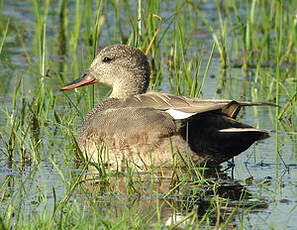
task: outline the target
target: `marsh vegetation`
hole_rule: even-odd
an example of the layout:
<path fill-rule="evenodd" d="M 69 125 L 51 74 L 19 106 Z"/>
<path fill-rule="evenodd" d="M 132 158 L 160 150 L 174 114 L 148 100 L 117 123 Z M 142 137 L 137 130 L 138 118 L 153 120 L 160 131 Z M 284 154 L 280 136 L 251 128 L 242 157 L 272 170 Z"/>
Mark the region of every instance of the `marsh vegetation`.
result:
<path fill-rule="evenodd" d="M 0 7 L 0 161 L 0 200 L 0 229 L 86 229 L 152 229 L 200 228 L 243 229 L 255 228 L 264 229 L 295 229 L 297 213 L 296 207 L 297 165 L 297 105 L 297 6 L 295 0 L 279 1 L 236 0 L 222 1 L 209 0 L 193 1 L 135 1 L 47 0 L 17 1 L 0 0 Z M 123 43 L 138 47 L 148 54 L 152 72 L 150 86 L 152 90 L 203 98 L 218 98 L 275 103 L 280 107 L 258 107 L 245 109 L 240 115 L 240 120 L 256 127 L 270 131 L 271 138 L 258 143 L 234 159 L 232 169 L 227 162 L 220 169 L 211 172 L 204 168 L 194 168 L 175 175 L 180 171 L 139 173 L 132 169 L 124 173 L 109 172 L 99 166 L 95 167 L 99 174 L 94 175 L 88 170 L 89 162 L 81 162 L 75 138 L 77 129 L 86 113 L 110 93 L 110 89 L 100 85 L 92 86 L 65 93 L 59 90 L 62 85 L 80 76 L 88 67 L 99 48 L 115 43 Z"/>

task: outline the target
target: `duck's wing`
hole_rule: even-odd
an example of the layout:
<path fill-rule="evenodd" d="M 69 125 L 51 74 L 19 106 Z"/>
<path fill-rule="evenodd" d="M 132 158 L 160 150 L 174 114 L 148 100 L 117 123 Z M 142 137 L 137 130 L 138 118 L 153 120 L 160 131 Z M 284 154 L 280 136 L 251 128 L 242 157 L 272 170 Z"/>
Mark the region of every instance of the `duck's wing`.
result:
<path fill-rule="evenodd" d="M 265 103 L 243 102 L 239 102 L 232 100 L 203 99 L 193 98 L 182 96 L 178 96 L 164 93 L 154 92 L 147 92 L 149 93 L 135 95 L 127 98 L 120 103 L 120 107 L 132 107 L 153 108 L 163 110 L 168 110 L 173 113 L 174 111 L 186 113 L 190 115 L 195 114 L 212 111 L 219 111 L 232 118 L 236 118 L 236 117 L 242 106 L 253 106 L 268 105 L 272 106 L 274 104 Z"/>

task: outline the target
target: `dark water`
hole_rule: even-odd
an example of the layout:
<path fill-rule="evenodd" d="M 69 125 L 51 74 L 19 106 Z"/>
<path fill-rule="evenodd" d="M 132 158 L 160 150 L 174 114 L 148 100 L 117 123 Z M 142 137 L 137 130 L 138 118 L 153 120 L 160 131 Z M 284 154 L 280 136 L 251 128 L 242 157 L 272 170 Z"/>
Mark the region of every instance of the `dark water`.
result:
<path fill-rule="evenodd" d="M 275 108 L 268 107 L 246 108 L 241 114 L 240 120 L 257 127 L 271 131 L 271 138 L 254 145 L 244 153 L 235 158 L 235 169 L 227 173 L 241 184 L 246 185 L 248 190 L 256 197 L 260 197 L 267 205 L 254 209 L 242 209 L 243 222 L 246 228 L 254 228 L 265 229 L 269 228 L 280 229 L 296 229 L 297 208 L 297 165 L 296 116 L 293 120 L 287 119 L 280 122 L 275 119 Z M 23 78 L 24 97 L 29 100 L 37 89 L 38 85 L 34 80 L 37 72 L 38 59 L 34 53 L 34 37 L 35 19 L 31 2 L 15 1 L 5 1 L 2 10 L 3 25 L 10 19 L 10 27 L 0 61 L 0 79 L 2 83 L 0 87 L 0 120 L 1 130 L 4 140 L 8 140 L 9 132 L 6 128 L 11 121 L 13 91 L 16 79 Z M 34 166 L 30 164 L 20 170 L 18 161 L 12 166 L 7 165 L 4 142 L 0 140 L 1 157 L 0 182 L 11 180 L 12 189 L 8 193 L 10 198 L 14 199 L 18 190 L 24 186 L 27 198 L 23 206 L 29 212 L 38 211 L 45 204 L 50 211 L 53 198 L 51 187 L 54 183 L 58 199 L 63 199 L 67 179 L 60 175 L 76 175 L 80 171 L 73 168 L 72 154 L 68 153 L 68 158 L 61 154 L 61 148 L 67 141 L 58 133 L 49 137 L 46 131 L 42 132 L 44 153 L 41 163 Z M 266 101 L 266 95 L 259 89 L 261 84 L 254 81 L 254 69 L 244 73 L 240 68 L 228 69 L 226 77 L 222 77 L 218 52 L 216 50 L 203 87 L 203 98 L 220 98 L 256 101 Z M 57 4 L 53 3 L 48 17 L 47 34 L 48 65 L 51 76 L 46 81 L 46 87 L 52 90 L 57 102 L 56 111 L 63 113 L 65 109 L 65 96 L 58 90 L 61 85 L 50 68 L 55 66 L 57 56 L 56 39 Z M 198 48 L 203 47 L 205 55 L 202 68 L 205 69 L 212 42 L 211 35 L 206 26 L 199 26 L 196 31 L 191 31 L 193 37 L 187 46 L 187 58 L 195 57 L 199 52 Z M 79 43 L 77 57 L 66 56 L 65 65 L 70 67 L 63 72 L 69 79 L 73 79 L 88 66 L 84 44 Z M 113 11 L 108 8 L 104 11 L 109 12 L 100 39 L 100 45 L 107 45 L 120 42 L 111 26 L 115 24 Z M 216 26 L 218 22 L 216 5 L 211 1 L 201 4 L 201 10 Z M 175 92 L 169 83 L 166 61 L 162 61 L 164 82 L 156 89 L 165 92 Z M 167 224 L 178 221 L 184 213 L 170 213 L 170 208 L 165 206 L 163 211 L 171 214 L 163 221 Z M 161 3 L 161 16 L 166 17 L 172 14 L 169 4 Z M 59 126 L 52 119 L 45 128 L 52 131 Z M 73 18 L 75 4 L 70 2 L 70 18 Z M 98 92 L 97 99 L 109 91 L 101 87 L 102 91 Z M 284 82 L 288 88 L 294 88 L 294 81 Z M 282 107 L 288 99 L 285 95 L 280 98 Z M 164 60 L 166 57 L 166 47 L 161 44 L 160 48 L 164 53 Z M 129 24 L 124 24 L 122 28 L 131 31 Z M 75 117 L 75 126 L 70 128 L 76 130 L 77 120 L 82 119 Z M 155 198 L 147 196 L 142 203 Z M 11 201 L 8 197 L 2 205 L 4 206 Z M 31 64 L 27 60 L 25 53 L 31 57 Z M 120 10 L 120 17 L 124 18 L 124 10 Z M 240 218 L 236 217 L 234 224 L 241 222 Z M 170 26 L 168 37 L 173 32 Z M 23 43 L 20 42 L 19 36 L 23 36 Z M 74 93 L 69 93 L 71 98 L 75 98 Z M 264 70 L 274 72 L 273 68 Z M 240 13 L 246 13 L 243 8 Z M 72 62 L 77 61 L 77 66 Z M 81 112 L 87 112 L 86 108 Z M 79 71 L 74 73 L 75 68 Z M 232 47 L 231 43 L 227 45 Z M 42 202 L 46 199 L 46 203 Z"/>

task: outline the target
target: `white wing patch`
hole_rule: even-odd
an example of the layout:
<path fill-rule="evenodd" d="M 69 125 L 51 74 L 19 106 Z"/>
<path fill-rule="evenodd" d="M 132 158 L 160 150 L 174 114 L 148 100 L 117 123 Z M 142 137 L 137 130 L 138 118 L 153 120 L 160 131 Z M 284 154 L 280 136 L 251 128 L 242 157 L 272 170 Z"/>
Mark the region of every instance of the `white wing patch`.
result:
<path fill-rule="evenodd" d="M 192 113 L 184 112 L 177 110 L 173 109 L 169 109 L 164 112 L 166 112 L 172 116 L 173 118 L 178 120 L 179 119 L 184 119 L 192 116 L 198 113 Z"/>
<path fill-rule="evenodd" d="M 260 130 L 253 128 L 229 128 L 225 129 L 217 130 L 220 132 L 259 132 Z"/>

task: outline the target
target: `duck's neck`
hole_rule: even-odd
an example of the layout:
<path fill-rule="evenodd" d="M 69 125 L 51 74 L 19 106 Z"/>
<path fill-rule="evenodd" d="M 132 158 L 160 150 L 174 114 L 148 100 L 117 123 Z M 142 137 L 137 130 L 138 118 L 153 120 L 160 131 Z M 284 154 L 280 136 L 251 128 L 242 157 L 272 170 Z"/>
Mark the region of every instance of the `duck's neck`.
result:
<path fill-rule="evenodd" d="M 148 87 L 149 81 L 149 76 L 143 73 L 143 72 L 141 73 L 135 74 L 135 73 L 129 78 L 124 78 L 124 80 L 120 80 L 114 83 L 112 88 L 113 88 L 112 92 L 110 96 L 112 98 L 125 98 L 138 94 L 142 94 L 146 92 Z"/>

